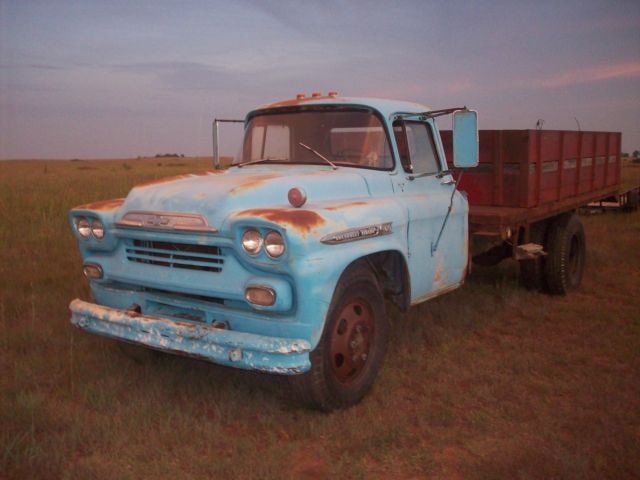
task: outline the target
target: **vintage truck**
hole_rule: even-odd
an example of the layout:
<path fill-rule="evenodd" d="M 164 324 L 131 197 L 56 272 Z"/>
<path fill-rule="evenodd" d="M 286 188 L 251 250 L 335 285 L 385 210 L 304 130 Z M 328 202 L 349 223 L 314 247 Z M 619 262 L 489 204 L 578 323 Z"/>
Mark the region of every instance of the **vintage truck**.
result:
<path fill-rule="evenodd" d="M 521 260 L 525 284 L 561 294 L 580 284 L 585 258 L 585 237 L 579 218 L 572 213 L 578 206 L 611 194 L 618 187 L 620 171 L 620 134 L 612 133 L 513 131 L 482 132 L 479 154 L 476 112 L 463 108 L 433 110 L 418 104 L 388 100 L 339 97 L 333 92 L 260 106 L 245 117 L 243 148 L 231 167 L 136 185 L 126 198 L 78 206 L 68 216 L 80 246 L 85 273 L 96 303 L 76 299 L 71 302 L 72 323 L 86 331 L 164 351 L 235 367 L 288 375 L 294 389 L 306 403 L 326 411 L 355 404 L 368 392 L 384 359 L 388 329 L 385 298 L 403 310 L 462 286 L 473 256 L 479 263 L 495 263 L 508 256 Z M 452 113 L 452 131 L 440 134 L 435 118 Z M 468 187 L 472 208 L 458 184 Z M 556 181 L 546 192 L 546 176 Z"/>

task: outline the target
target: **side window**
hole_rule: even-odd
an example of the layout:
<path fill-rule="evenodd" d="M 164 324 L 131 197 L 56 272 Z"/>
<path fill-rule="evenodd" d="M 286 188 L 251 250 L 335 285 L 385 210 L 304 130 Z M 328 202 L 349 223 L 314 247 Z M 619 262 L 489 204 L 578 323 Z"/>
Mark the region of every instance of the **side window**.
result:
<path fill-rule="evenodd" d="M 393 130 L 399 154 L 401 164 L 406 172 L 411 172 L 411 162 L 410 162 L 408 146 L 406 136 L 402 122 L 396 121 L 393 125 Z"/>
<path fill-rule="evenodd" d="M 421 122 L 410 122 L 396 122 L 394 125 L 394 131 L 401 161 L 405 170 L 410 173 L 417 174 L 434 174 L 440 171 L 439 162 L 431 130 L 428 124 Z"/>

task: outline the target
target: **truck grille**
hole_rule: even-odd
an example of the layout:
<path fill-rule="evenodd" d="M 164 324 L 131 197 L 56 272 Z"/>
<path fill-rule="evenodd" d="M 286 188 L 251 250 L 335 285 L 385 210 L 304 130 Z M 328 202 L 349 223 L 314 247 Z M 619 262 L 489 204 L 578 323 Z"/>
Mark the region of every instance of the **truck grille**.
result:
<path fill-rule="evenodd" d="M 126 247 L 126 253 L 128 261 L 165 267 L 213 272 L 218 273 L 222 271 L 224 260 L 220 247 L 215 246 L 187 244 L 183 243 L 143 240 L 131 240 Z"/>

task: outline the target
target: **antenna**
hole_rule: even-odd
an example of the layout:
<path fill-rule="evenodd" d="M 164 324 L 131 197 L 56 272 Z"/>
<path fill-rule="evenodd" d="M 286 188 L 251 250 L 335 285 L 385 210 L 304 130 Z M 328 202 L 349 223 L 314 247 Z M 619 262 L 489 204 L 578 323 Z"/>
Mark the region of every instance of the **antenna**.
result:
<path fill-rule="evenodd" d="M 574 117 L 574 120 L 576 121 L 578 128 L 579 133 L 581 130 L 581 126 L 577 118 L 578 117 Z"/>
<path fill-rule="evenodd" d="M 536 123 L 536 129 L 538 130 L 542 130 L 542 128 L 545 122 L 544 119 L 538 119 Z"/>

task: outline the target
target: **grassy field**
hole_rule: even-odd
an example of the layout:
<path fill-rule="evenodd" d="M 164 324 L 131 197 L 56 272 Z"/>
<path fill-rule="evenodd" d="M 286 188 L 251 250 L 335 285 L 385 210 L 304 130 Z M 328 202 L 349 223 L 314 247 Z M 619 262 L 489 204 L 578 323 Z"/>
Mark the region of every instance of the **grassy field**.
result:
<path fill-rule="evenodd" d="M 403 315 L 389 307 L 393 327 L 387 361 L 371 394 L 357 407 L 327 415 L 299 408 L 290 398 L 285 382 L 280 378 L 229 369 L 184 358 L 138 354 L 134 360 L 113 342 L 75 330 L 69 323 L 68 302 L 75 297 L 90 298 L 76 244 L 66 220 L 67 210 L 78 204 L 122 196 L 138 181 L 209 168 L 206 159 L 178 159 L 0 162 L 0 478 L 86 479 L 191 478 L 488 478 L 640 478 L 640 213 L 584 216 L 588 245 L 588 261 L 583 288 L 568 297 L 551 297 L 518 289 L 517 266 L 507 262 L 494 269 L 475 269 L 465 288 L 420 306 Z M 640 167 L 627 167 L 626 179 L 640 182 Z"/>

